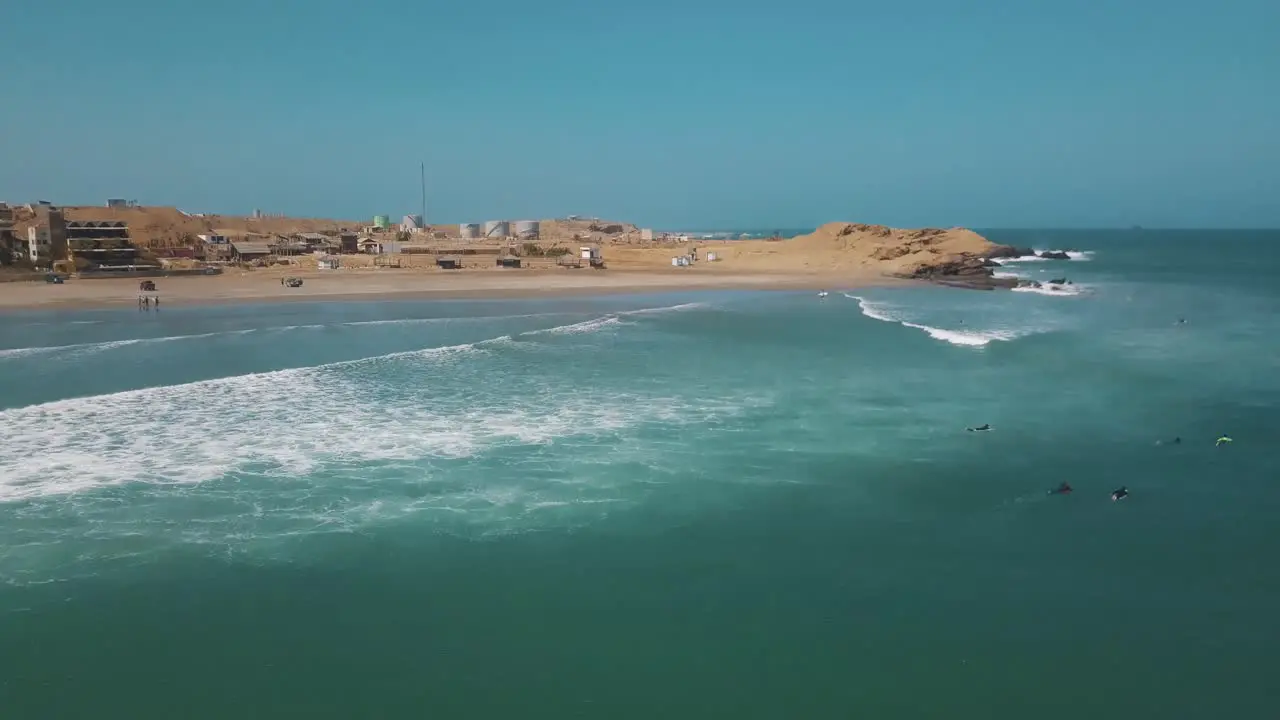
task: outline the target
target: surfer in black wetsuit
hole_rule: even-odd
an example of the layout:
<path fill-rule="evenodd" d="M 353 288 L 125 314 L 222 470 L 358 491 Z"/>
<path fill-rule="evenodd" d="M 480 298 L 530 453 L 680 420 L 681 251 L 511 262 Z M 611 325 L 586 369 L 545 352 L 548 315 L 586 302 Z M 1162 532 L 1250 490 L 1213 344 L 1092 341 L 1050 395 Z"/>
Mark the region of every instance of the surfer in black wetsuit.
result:
<path fill-rule="evenodd" d="M 1175 445 L 1181 444 L 1182 440 L 1181 441 L 1180 435 L 1167 442 L 1163 440 L 1159 440 L 1155 443 L 1158 445 L 1172 444 Z"/>
<path fill-rule="evenodd" d="M 1049 491 L 1049 495 L 1058 494 L 1069 494 L 1073 492 L 1073 488 L 1069 483 L 1064 481 L 1056 488 Z"/>
<path fill-rule="evenodd" d="M 1122 486 L 1122 487 L 1112 492 L 1111 498 L 1113 501 L 1117 501 L 1123 499 L 1127 497 L 1129 493 L 1126 487 Z"/>
<path fill-rule="evenodd" d="M 984 424 L 977 427 L 971 427 L 967 428 L 968 431 L 973 432 L 983 431 L 987 431 L 991 430 L 991 426 L 988 424 Z"/>

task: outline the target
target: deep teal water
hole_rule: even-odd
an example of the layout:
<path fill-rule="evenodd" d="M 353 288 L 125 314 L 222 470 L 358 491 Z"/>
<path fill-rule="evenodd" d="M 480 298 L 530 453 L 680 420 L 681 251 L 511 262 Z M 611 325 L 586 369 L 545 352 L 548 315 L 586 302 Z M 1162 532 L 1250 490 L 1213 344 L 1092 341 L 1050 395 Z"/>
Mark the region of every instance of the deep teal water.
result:
<path fill-rule="evenodd" d="M 1280 489 L 1280 232 L 987 232 L 995 241 L 1086 251 L 1075 261 L 1013 263 L 1003 271 L 1074 280 L 1074 296 L 916 288 L 813 293 L 722 293 L 543 300 L 302 304 L 7 314 L 0 325 L 0 708 L 12 718 L 441 717 L 777 717 L 1132 718 L 1275 717 Z M 1064 479 L 1077 489 L 1070 497 L 1045 495 Z M 1120 484 L 1133 492 L 1124 503 L 1108 500 Z"/>

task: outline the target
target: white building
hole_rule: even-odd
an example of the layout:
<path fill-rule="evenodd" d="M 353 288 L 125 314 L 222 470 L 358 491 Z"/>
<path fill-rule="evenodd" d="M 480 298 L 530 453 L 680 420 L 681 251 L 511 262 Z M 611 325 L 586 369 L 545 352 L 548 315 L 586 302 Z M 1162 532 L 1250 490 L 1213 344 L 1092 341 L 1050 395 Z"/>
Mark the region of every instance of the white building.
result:
<path fill-rule="evenodd" d="M 46 226 L 33 225 L 28 228 L 28 256 L 32 263 L 42 265 L 52 262 L 53 258 L 52 245 L 50 229 Z"/>

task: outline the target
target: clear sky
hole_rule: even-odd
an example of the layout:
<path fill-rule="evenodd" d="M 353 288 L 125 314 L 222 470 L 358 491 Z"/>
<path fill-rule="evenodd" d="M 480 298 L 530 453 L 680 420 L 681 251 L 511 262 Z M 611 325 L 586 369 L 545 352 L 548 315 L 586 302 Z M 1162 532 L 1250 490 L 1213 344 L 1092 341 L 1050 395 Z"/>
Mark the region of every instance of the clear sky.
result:
<path fill-rule="evenodd" d="M 832 220 L 987 227 L 1280 227 L 1280 0 L 1122 0 L 1087 2 L 920 0 L 595 0 L 398 0 L 181 3 L 170 0 L 51 0 L 8 10 L 14 28 L 0 48 L 0 200 L 95 204 L 113 196 L 207 212 L 264 211 L 353 218 L 418 211 L 420 159 L 428 164 L 428 220 L 448 222 L 590 214 L 665 228 L 760 228 L 809 226 Z"/>

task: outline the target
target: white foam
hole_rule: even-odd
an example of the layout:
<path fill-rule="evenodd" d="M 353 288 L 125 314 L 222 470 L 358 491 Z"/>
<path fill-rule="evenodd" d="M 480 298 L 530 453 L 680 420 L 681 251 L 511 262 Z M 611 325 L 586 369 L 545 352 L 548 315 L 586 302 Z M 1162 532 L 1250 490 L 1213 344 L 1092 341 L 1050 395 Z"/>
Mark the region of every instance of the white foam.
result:
<path fill-rule="evenodd" d="M 553 335 L 568 335 L 592 333 L 614 326 L 625 324 L 617 316 L 607 316 L 568 325 L 530 331 L 520 333 L 520 336 Z"/>
<path fill-rule="evenodd" d="M 686 303 L 670 306 L 648 308 L 644 308 L 619 312 L 616 314 L 622 316 L 660 314 L 674 312 L 679 312 L 708 307 L 707 303 L 695 302 L 693 303 Z"/>
<path fill-rule="evenodd" d="M 944 329 L 912 322 L 897 317 L 887 308 L 881 305 L 877 305 L 859 296 L 844 293 L 844 296 L 857 301 L 863 315 L 879 321 L 893 323 L 925 332 L 932 338 L 946 342 L 953 345 L 969 347 L 984 347 L 993 341 L 1010 341 L 1023 335 L 1024 333 L 1008 330 L 961 331 Z"/>
<path fill-rule="evenodd" d="M 311 324 L 276 326 L 159 337 L 125 339 L 94 343 L 82 343 L 58 346 L 45 346 L 5 349 L 0 349 L 0 359 L 17 358 L 41 354 L 74 352 L 78 354 L 103 352 L 133 345 L 159 343 L 259 333 L 315 329 L 337 326 L 349 326 L 409 325 L 492 320 L 502 320 L 547 317 L 561 317 L 575 313 L 560 312 L 513 315 L 419 318 L 355 321 L 332 324 Z"/>
<path fill-rule="evenodd" d="M 25 357 L 31 355 L 58 353 L 92 354 L 135 345 L 163 343 L 196 339 L 245 334 L 269 330 L 291 330 L 310 326 L 283 326 L 285 327 L 212 332 L 186 335 L 125 339 L 93 343 L 82 343 L 58 346 L 41 346 L 0 350 L 0 359 Z"/>
<path fill-rule="evenodd" d="M 559 317 L 575 314 L 566 312 L 557 312 L 553 313 L 540 313 L 509 315 L 416 318 L 388 319 L 343 322 L 343 326 L 412 325 L 464 322 L 471 322 L 493 320 L 528 319 L 532 318 Z M 325 327 L 323 325 L 309 327 Z"/>
<path fill-rule="evenodd" d="M 140 344 L 162 343 L 192 339 L 210 337 L 218 335 L 243 333 L 248 331 L 236 331 L 232 333 L 204 333 L 200 334 L 144 338 L 125 339 L 95 343 L 83 343 L 59 346 L 41 346 L 0 350 L 0 358 L 13 358 L 39 354 L 70 352 L 74 351 L 80 353 L 93 353 Z"/>
<path fill-rule="evenodd" d="M 495 369 L 482 361 L 511 340 L 504 336 L 480 342 L 397 353 L 356 360 L 59 401 L 0 411 L 0 425 L 10 429 L 0 449 L 0 501 L 28 500 L 135 482 L 163 485 L 191 485 L 243 473 L 290 478 L 304 477 L 320 468 L 363 463 L 467 458 L 503 445 L 541 445 L 566 437 L 608 434 L 644 422 L 681 423 L 712 419 L 741 407 L 725 399 L 673 395 L 628 395 L 579 385 L 571 378 L 513 379 L 514 392 L 457 392 L 487 381 Z M 591 332 L 620 324 L 615 316 L 545 330 L 554 334 Z M 404 373 L 424 375 L 425 382 L 404 382 Z M 401 381 L 387 386 L 387 373 Z"/>
<path fill-rule="evenodd" d="M 1002 264 L 1032 262 L 1045 262 L 1050 260 L 1039 255 L 1045 252 L 1064 252 L 1060 250 L 1033 249 L 1033 255 L 1021 256 L 1010 258 L 998 258 L 996 261 Z M 1089 261 L 1093 259 L 1094 251 L 1065 251 L 1068 257 L 1068 261 Z"/>
<path fill-rule="evenodd" d="M 1029 293 L 1059 297 L 1076 297 L 1084 294 L 1088 291 L 1086 287 L 1078 284 L 1057 284 L 1045 283 L 1040 287 L 1026 286 L 1011 288 L 1013 292 Z"/>

